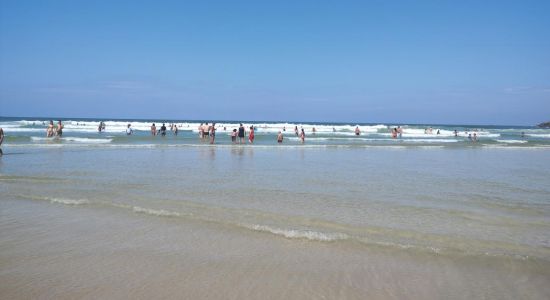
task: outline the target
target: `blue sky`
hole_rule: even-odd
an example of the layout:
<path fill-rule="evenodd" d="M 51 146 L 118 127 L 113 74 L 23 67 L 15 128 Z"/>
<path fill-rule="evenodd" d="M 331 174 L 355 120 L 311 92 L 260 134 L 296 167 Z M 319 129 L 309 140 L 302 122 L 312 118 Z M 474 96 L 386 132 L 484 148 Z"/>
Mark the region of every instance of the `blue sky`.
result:
<path fill-rule="evenodd" d="M 506 124 L 529 125 L 550 119 L 550 1 L 138 1 L 0 1 L 0 116 L 17 116 L 188 119 L 274 120 L 479 124 Z"/>

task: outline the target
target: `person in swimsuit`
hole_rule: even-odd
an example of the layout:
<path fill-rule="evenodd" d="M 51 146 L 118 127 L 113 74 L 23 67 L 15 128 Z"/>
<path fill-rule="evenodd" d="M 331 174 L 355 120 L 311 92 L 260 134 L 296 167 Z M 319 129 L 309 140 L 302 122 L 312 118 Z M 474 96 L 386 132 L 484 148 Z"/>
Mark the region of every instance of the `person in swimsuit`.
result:
<path fill-rule="evenodd" d="M 64 126 L 62 124 L 61 120 L 58 120 L 57 131 L 57 136 L 61 137 L 63 133 L 63 130 Z"/>
<path fill-rule="evenodd" d="M 245 142 L 244 138 L 245 134 L 245 130 L 243 124 L 241 123 L 239 128 L 238 130 L 239 144 L 244 144 Z"/>
<path fill-rule="evenodd" d="M 237 129 L 233 129 L 232 133 L 231 134 L 231 140 L 234 145 L 236 143 L 237 133 Z"/>
<path fill-rule="evenodd" d="M 282 133 L 280 132 L 282 131 L 279 131 L 277 137 L 277 141 L 278 143 L 282 143 L 284 138 Z"/>
<path fill-rule="evenodd" d="M 166 135 L 166 127 L 164 123 L 163 123 L 161 127 L 160 132 L 163 137 Z"/>
<path fill-rule="evenodd" d="M 208 123 L 205 123 L 203 126 L 203 138 L 208 138 L 210 129 L 210 125 L 209 127 Z"/>
<path fill-rule="evenodd" d="M 299 134 L 298 128 L 296 125 L 294 131 L 295 131 L 295 135 L 298 136 L 299 136 Z"/>
<path fill-rule="evenodd" d="M 201 123 L 198 128 L 199 134 L 199 138 L 202 139 L 203 139 L 203 123 Z"/>
<path fill-rule="evenodd" d="M 173 131 L 175 136 L 179 135 L 178 134 L 178 126 L 176 123 L 174 126 L 174 130 Z"/>
<path fill-rule="evenodd" d="M 401 127 L 399 125 L 397 129 L 398 135 L 399 136 L 397 137 L 402 138 L 402 135 L 403 131 Z"/>
<path fill-rule="evenodd" d="M 210 128 L 210 144 L 214 144 L 215 138 L 215 130 L 216 132 L 215 125 L 217 123 L 212 123 L 212 126 Z"/>
<path fill-rule="evenodd" d="M 316 134 L 316 129 L 314 126 L 312 129 L 312 134 L 316 135 L 314 134 Z"/>
<path fill-rule="evenodd" d="M 152 136 L 156 136 L 157 133 L 156 128 L 156 127 L 155 123 L 152 123 L 152 125 L 150 129 L 151 129 L 151 132 Z"/>
<path fill-rule="evenodd" d="M 4 138 L 4 135 L 3 128 L 0 127 L 0 156 L 4 155 L 3 154 L 3 150 L 2 152 L 1 146 L 3 142 Z"/>
<path fill-rule="evenodd" d="M 356 126 L 355 131 L 355 135 L 358 136 L 360 135 L 360 130 L 358 126 Z"/>
<path fill-rule="evenodd" d="M 252 125 L 250 128 L 249 138 L 249 142 L 252 144 L 254 141 L 255 136 L 254 135 L 254 128 Z"/>
<path fill-rule="evenodd" d="M 53 137 L 54 133 L 54 125 L 53 120 L 50 120 L 50 122 L 47 129 L 47 137 Z"/>
<path fill-rule="evenodd" d="M 302 127 L 300 136 L 301 142 L 303 145 L 305 142 L 305 133 L 303 128 Z"/>

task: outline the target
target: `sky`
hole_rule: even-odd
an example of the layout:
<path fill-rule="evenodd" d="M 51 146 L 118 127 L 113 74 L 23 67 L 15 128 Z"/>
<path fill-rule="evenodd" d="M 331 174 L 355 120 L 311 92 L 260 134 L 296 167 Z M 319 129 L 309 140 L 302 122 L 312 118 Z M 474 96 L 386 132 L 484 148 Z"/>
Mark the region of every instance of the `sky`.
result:
<path fill-rule="evenodd" d="M 215 120 L 270 120 L 365 123 L 481 124 L 533 125 L 550 119 L 550 1 L 270 1 L 17 1 L 0 0 L 0 116 L 17 116 Z"/>

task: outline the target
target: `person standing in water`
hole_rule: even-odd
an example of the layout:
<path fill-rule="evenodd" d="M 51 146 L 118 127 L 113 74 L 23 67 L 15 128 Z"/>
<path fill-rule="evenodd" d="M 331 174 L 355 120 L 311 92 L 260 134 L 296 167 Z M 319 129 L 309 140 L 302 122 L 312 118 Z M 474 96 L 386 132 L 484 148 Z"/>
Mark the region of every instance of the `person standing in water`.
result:
<path fill-rule="evenodd" d="M 179 135 L 178 134 L 178 126 L 176 123 L 174 126 L 174 130 L 173 131 L 175 136 Z"/>
<path fill-rule="evenodd" d="M 47 129 L 47 137 L 53 137 L 54 135 L 54 125 L 53 120 L 50 120 L 50 122 Z"/>
<path fill-rule="evenodd" d="M 397 137 L 402 138 L 403 129 L 402 129 L 399 125 L 397 129 L 398 135 L 399 136 Z"/>
<path fill-rule="evenodd" d="M 303 128 L 302 127 L 300 136 L 301 142 L 303 145 L 305 142 L 305 133 Z"/>
<path fill-rule="evenodd" d="M 58 120 L 57 130 L 56 133 L 57 131 L 57 136 L 61 137 L 63 133 L 63 130 L 64 126 L 62 124 L 61 120 Z"/>
<path fill-rule="evenodd" d="M 0 127 L 0 156 L 4 155 L 3 154 L 3 150 L 2 152 L 1 146 L 3 142 L 4 138 L 4 135 L 3 128 Z"/>
<path fill-rule="evenodd" d="M 231 134 L 231 140 L 233 144 L 236 144 L 237 134 L 237 129 L 233 129 L 232 133 Z"/>
<path fill-rule="evenodd" d="M 150 129 L 151 131 L 152 136 L 156 136 L 157 132 L 156 130 L 156 126 L 155 123 L 152 123 L 152 125 Z"/>
<path fill-rule="evenodd" d="M 277 137 L 277 141 L 279 144 L 282 143 L 284 138 L 282 133 L 283 132 L 279 131 Z"/>
<path fill-rule="evenodd" d="M 202 139 L 203 139 L 204 135 L 202 134 L 204 133 L 203 130 L 203 123 L 201 123 L 198 128 L 199 134 L 199 138 Z"/>
<path fill-rule="evenodd" d="M 244 144 L 245 142 L 244 138 L 245 134 L 245 130 L 243 125 L 241 122 L 240 125 L 238 129 L 239 144 Z"/>
<path fill-rule="evenodd" d="M 356 126 L 355 131 L 355 135 L 358 136 L 360 135 L 360 130 L 358 126 Z"/>
<path fill-rule="evenodd" d="M 127 125 L 126 134 L 128 135 L 132 135 L 133 131 L 131 128 L 131 124 L 129 124 Z"/>
<path fill-rule="evenodd" d="M 163 136 L 163 138 L 166 134 L 166 129 L 167 131 L 165 124 L 166 123 L 163 123 L 160 130 L 161 136 Z"/>
<path fill-rule="evenodd" d="M 250 141 L 248 142 L 252 144 L 254 141 L 255 136 L 254 133 L 254 126 L 250 126 L 249 140 Z"/>
<path fill-rule="evenodd" d="M 299 134 L 298 128 L 296 125 L 294 131 L 295 131 L 295 135 L 298 136 L 299 136 Z"/>
<path fill-rule="evenodd" d="M 315 135 L 316 133 L 316 129 L 314 126 L 312 129 L 312 134 Z"/>
<path fill-rule="evenodd" d="M 212 123 L 212 126 L 210 128 L 210 144 L 214 144 L 215 138 L 215 133 L 216 129 L 215 127 L 216 123 Z"/>

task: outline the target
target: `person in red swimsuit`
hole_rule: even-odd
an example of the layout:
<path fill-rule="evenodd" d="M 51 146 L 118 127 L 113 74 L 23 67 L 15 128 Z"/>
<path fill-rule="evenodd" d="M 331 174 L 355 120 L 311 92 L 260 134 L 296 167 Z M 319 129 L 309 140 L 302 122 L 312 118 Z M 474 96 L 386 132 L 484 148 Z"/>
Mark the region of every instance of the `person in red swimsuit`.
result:
<path fill-rule="evenodd" d="M 249 138 L 249 142 L 252 144 L 254 141 L 254 126 L 251 126 L 250 129 Z"/>

